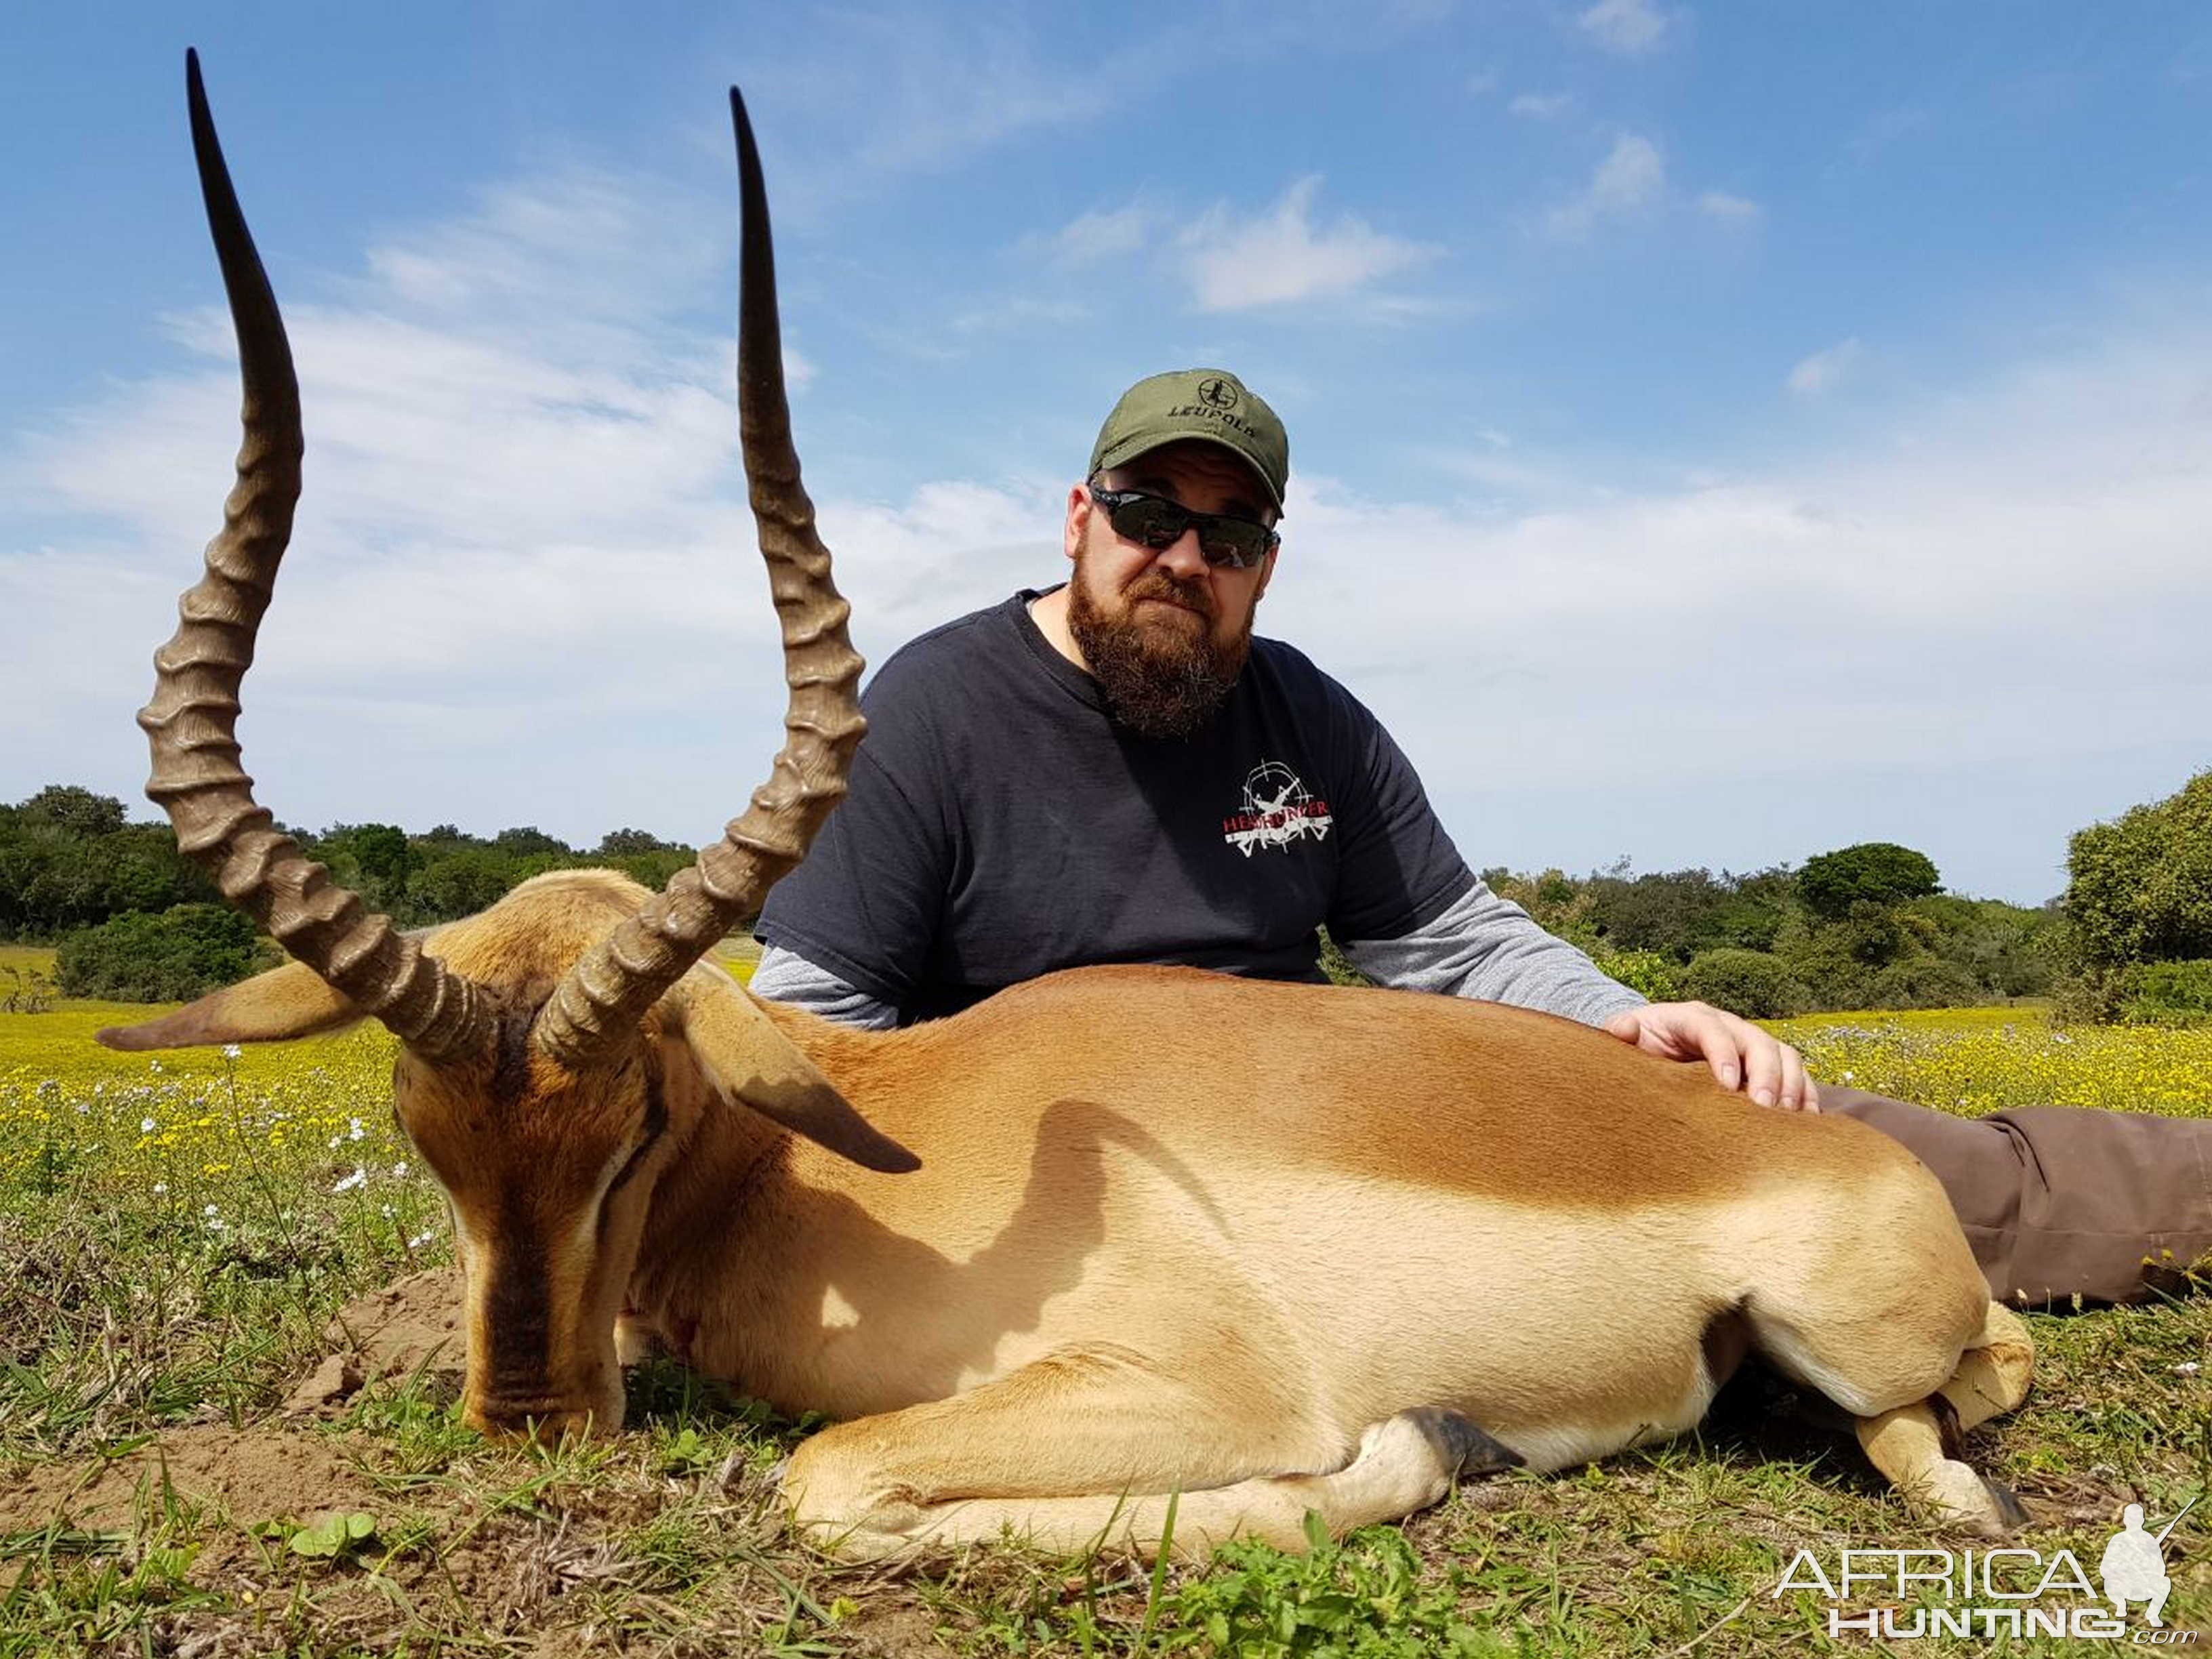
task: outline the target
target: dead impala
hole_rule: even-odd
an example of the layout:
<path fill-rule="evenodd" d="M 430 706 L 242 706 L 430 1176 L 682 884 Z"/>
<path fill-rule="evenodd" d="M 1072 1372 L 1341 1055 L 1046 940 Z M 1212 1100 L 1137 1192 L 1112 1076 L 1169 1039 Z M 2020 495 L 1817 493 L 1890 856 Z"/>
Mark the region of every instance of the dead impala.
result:
<path fill-rule="evenodd" d="M 397 1115 L 449 1196 L 467 1291 L 466 1419 L 485 1431 L 615 1429 L 624 1407 L 617 1345 L 649 1335 L 763 1398 L 841 1419 L 800 1446 L 784 1480 L 795 1521 L 829 1546 L 859 1557 L 1019 1533 L 1063 1551 L 1100 1539 L 1158 1549 L 1200 1552 L 1236 1534 L 1298 1548 L 1309 1510 L 1335 1532 L 1436 1503 L 1462 1472 L 1516 1464 L 1554 1469 L 1689 1428 L 1747 1352 L 1850 1412 L 1871 1461 L 1932 1520 L 1995 1533 L 2021 1518 L 2016 1504 L 1957 1459 L 1958 1433 L 2022 1399 L 2033 1357 L 2024 1328 L 1989 1294 L 1937 1182 L 1897 1145 L 1855 1124 L 1757 1108 L 1710 1079 L 1558 1018 L 1435 996 L 1246 981 L 1173 968 L 1089 969 L 1018 987 L 956 1018 L 893 1033 L 859 1033 L 753 1000 L 704 955 L 799 858 L 835 800 L 860 732 L 855 657 L 789 437 L 764 192 L 750 131 L 733 92 L 744 228 L 739 371 L 743 453 L 786 647 L 789 740 L 743 817 L 658 896 L 608 872 L 551 873 L 417 944 L 329 880 L 254 803 L 234 736 L 239 693 L 298 496 L 301 421 L 287 339 L 222 162 L 193 63 L 189 96 L 202 183 L 239 337 L 245 397 L 238 482 L 143 712 L 160 800 L 185 847 L 298 960 L 104 1041 L 123 1049 L 294 1038 L 373 1016 L 398 1033 Z"/>

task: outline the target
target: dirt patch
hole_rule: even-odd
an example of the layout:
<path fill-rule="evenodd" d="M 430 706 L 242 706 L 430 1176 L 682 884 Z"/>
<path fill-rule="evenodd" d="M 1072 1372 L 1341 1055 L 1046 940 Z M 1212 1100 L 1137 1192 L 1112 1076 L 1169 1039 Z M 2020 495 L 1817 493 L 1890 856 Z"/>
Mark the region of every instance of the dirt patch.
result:
<path fill-rule="evenodd" d="M 319 1365 L 295 1387 L 283 1404 L 287 1415 L 313 1412 L 343 1403 L 369 1380 L 406 1377 L 422 1371 L 451 1387 L 457 1387 L 465 1370 L 465 1338 L 463 1318 L 463 1277 L 458 1267 L 414 1273 L 349 1304 L 335 1316 L 323 1334 L 331 1350 Z"/>
<path fill-rule="evenodd" d="M 33 1530 L 59 1519 L 74 1527 L 106 1531 L 131 1531 L 141 1518 L 161 1522 L 172 1497 L 179 1504 L 215 1507 L 240 1527 L 341 1506 L 374 1507 L 379 1501 L 374 1488 L 351 1467 L 358 1449 L 331 1436 L 268 1428 L 237 1431 L 227 1427 L 191 1426 L 163 1431 L 147 1444 L 121 1457 L 76 1463 L 36 1466 L 21 1472 L 0 1496 L 0 1530 Z"/>
<path fill-rule="evenodd" d="M 861 1610 L 836 1626 L 837 1637 L 850 1643 L 854 1659 L 949 1659 L 954 1652 L 937 1633 L 937 1619 L 924 1607 L 886 1599 L 861 1606 Z"/>

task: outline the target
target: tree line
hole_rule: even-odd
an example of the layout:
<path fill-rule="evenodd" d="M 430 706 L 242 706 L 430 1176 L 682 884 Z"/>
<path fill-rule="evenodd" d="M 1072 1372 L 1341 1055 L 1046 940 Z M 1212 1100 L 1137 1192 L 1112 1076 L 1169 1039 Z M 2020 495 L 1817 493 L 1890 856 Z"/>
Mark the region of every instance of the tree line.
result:
<path fill-rule="evenodd" d="M 121 801 L 78 786 L 55 784 L 0 811 L 0 939 L 54 944 L 59 988 L 64 994 L 128 1000 L 171 1000 L 189 997 L 281 960 L 281 951 L 244 916 L 223 905 L 210 880 L 180 854 L 167 823 L 130 821 Z M 372 906 L 409 928 L 450 921 L 485 908 L 521 880 L 550 869 L 588 866 L 617 868 L 656 890 L 695 858 L 695 850 L 631 828 L 611 830 L 590 848 L 574 848 L 534 827 L 511 828 L 484 838 L 446 823 L 417 834 L 386 823 L 357 823 L 313 832 L 287 827 L 306 852 Z"/>
<path fill-rule="evenodd" d="M 1486 871 L 1492 886 L 1524 905 L 1541 925 L 1588 950 L 1610 974 L 1655 998 L 1693 997 L 1760 1018 L 1831 1010 L 1948 1006 L 2049 998 L 2062 1018 L 2186 1025 L 2212 1025 L 2212 769 L 2166 799 L 2131 808 L 2115 821 L 2087 826 L 2069 838 L 2069 884 L 2063 895 L 2034 908 L 1948 894 L 1925 854 L 1891 842 L 1861 843 L 1746 876 L 1697 869 L 1636 876 L 1624 865 L 1577 879 L 1553 869 L 1536 875 Z"/>
<path fill-rule="evenodd" d="M 1613 975 L 1656 998 L 1696 997 L 1758 1018 L 1833 1009 L 1930 1007 L 2050 997 L 2067 1018 L 2212 1024 L 2212 769 L 2177 793 L 2071 836 L 2066 894 L 2037 908 L 1948 894 L 1927 856 L 1895 842 L 1860 843 L 1747 875 L 1698 868 L 1637 874 L 1625 863 L 1582 877 L 1491 869 L 1484 878 L 1552 932 L 1583 947 Z M 282 958 L 179 853 L 167 823 L 130 821 L 120 800 L 58 783 L 0 811 L 0 939 L 54 943 L 63 993 L 130 1000 L 180 1000 Z M 477 837 L 447 823 L 417 834 L 383 823 L 289 832 L 342 883 L 406 927 L 444 922 L 483 909 L 522 879 L 550 869 L 590 865 L 617 868 L 655 890 L 694 858 L 694 850 L 630 828 L 611 831 L 586 850 L 529 826 Z"/>

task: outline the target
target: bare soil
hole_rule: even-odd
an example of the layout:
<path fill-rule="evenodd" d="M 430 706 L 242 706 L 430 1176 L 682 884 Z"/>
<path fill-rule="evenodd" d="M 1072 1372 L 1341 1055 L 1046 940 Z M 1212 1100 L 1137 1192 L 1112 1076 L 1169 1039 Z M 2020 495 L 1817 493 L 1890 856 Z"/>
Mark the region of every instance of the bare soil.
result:
<path fill-rule="evenodd" d="M 315 1511 L 343 1507 L 374 1508 L 379 1501 L 375 1490 L 355 1471 L 361 1449 L 335 1437 L 270 1425 L 241 1430 L 199 1425 L 163 1431 L 151 1442 L 120 1457 L 36 1466 L 21 1474 L 0 1494 L 0 1532 L 33 1532 L 54 1523 L 88 1531 L 132 1532 L 142 1521 L 158 1525 L 173 1510 L 189 1505 L 245 1528 L 271 1519 L 298 1520 Z"/>
<path fill-rule="evenodd" d="M 465 1368 L 465 1337 L 462 1316 L 463 1279 L 458 1266 L 411 1274 L 350 1304 L 334 1318 L 323 1334 L 330 1350 L 323 1361 L 288 1395 L 283 1410 L 294 1413 L 323 1408 L 347 1399 L 368 1380 L 405 1378 L 421 1371 L 457 1387 Z"/>

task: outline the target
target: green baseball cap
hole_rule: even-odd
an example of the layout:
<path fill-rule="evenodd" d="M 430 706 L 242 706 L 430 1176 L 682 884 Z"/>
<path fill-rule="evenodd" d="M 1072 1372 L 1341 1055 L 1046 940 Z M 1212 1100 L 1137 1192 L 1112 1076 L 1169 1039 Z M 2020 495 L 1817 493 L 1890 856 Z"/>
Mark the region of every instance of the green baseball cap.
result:
<path fill-rule="evenodd" d="M 1137 383 L 1121 397 L 1102 428 L 1091 458 L 1090 477 L 1118 468 L 1155 448 L 1180 441 L 1206 441 L 1232 451 L 1259 475 L 1278 514 L 1282 508 L 1288 473 L 1288 444 L 1285 428 L 1273 410 L 1232 374 L 1219 369 L 1200 368 L 1156 374 Z"/>

